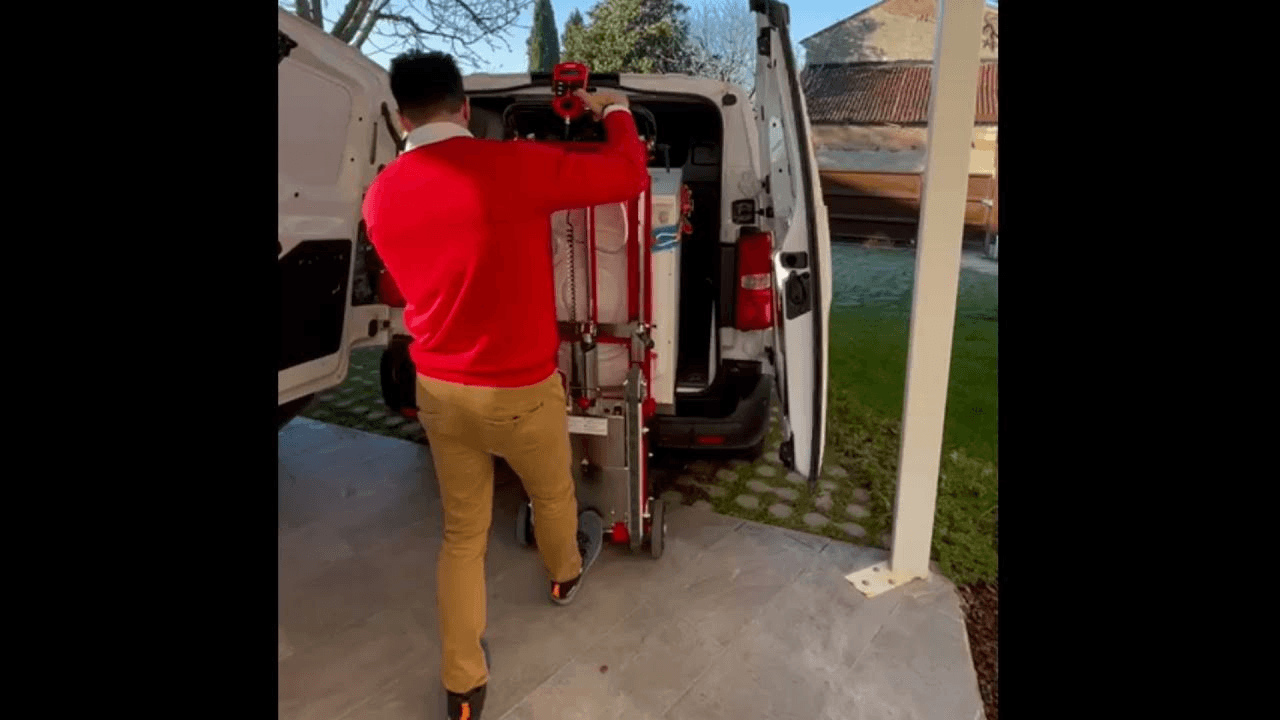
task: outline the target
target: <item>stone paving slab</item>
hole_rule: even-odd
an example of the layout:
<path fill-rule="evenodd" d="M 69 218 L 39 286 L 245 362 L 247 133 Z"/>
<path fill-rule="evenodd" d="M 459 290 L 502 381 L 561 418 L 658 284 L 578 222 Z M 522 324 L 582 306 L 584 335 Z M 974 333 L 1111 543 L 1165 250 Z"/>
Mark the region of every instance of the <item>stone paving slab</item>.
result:
<path fill-rule="evenodd" d="M 517 546 L 513 521 L 521 497 L 517 478 L 500 464 L 488 561 L 488 638 L 494 661 L 485 720 L 795 719 L 851 720 L 878 718 L 965 720 L 983 715 L 957 594 L 939 575 L 869 600 L 845 580 L 843 575 L 883 559 L 886 553 L 810 534 L 729 518 L 695 506 L 670 508 L 666 554 L 658 561 L 614 547 L 606 548 L 575 604 L 561 609 L 549 603 L 537 551 Z M 435 608 L 435 556 L 440 545 L 440 508 L 428 448 L 301 418 L 281 431 L 279 469 L 279 716 L 284 720 L 443 718 Z"/>

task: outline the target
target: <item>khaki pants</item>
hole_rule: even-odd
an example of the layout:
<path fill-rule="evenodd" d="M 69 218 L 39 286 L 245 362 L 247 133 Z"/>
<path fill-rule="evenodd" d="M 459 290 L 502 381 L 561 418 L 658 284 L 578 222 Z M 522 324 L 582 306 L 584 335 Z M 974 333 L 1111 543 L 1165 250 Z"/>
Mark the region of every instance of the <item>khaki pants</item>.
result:
<path fill-rule="evenodd" d="M 445 534 L 437 566 L 439 620 L 443 655 L 442 668 L 444 686 L 451 692 L 464 693 L 488 682 L 488 670 L 480 644 L 486 625 L 485 557 L 492 514 L 494 479 L 493 457 L 503 457 L 520 478 L 534 507 L 536 541 L 550 581 L 563 582 L 579 576 L 582 562 L 577 546 L 578 510 L 571 470 L 571 458 L 563 388 L 558 372 L 539 384 L 518 388 L 495 388 L 461 385 L 418 376 L 417 389 L 419 416 L 428 438 L 441 491 Z"/>

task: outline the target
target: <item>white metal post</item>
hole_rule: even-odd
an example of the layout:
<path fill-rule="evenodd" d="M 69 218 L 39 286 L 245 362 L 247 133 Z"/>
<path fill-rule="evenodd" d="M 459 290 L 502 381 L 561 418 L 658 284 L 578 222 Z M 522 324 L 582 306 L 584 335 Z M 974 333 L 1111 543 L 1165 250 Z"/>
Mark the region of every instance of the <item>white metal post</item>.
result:
<path fill-rule="evenodd" d="M 848 575 L 847 579 L 869 597 L 929 575 L 929 561 L 937 491 L 955 316 L 980 60 L 980 34 L 985 0 L 940 0 L 933 67 L 928 136 L 916 258 L 898 482 L 890 560 Z"/>

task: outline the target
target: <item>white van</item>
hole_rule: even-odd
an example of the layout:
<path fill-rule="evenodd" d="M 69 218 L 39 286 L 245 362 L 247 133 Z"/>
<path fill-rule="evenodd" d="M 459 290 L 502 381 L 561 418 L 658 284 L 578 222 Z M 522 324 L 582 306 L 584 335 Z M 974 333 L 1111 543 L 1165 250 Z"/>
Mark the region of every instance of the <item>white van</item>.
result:
<path fill-rule="evenodd" d="M 629 97 L 639 125 L 655 125 L 657 146 L 650 169 L 677 169 L 693 197 L 692 232 L 680 240 L 679 278 L 666 297 L 653 296 L 654 307 L 673 307 L 676 327 L 667 329 L 675 350 L 658 357 L 673 380 L 670 402 L 661 403 L 648 435 L 654 447 L 672 450 L 759 452 L 769 431 L 771 392 L 777 391 L 784 423 L 780 457 L 785 465 L 815 481 L 820 472 L 825 438 L 828 327 L 831 299 L 829 231 L 788 26 L 788 6 L 768 0 L 749 0 L 758 24 L 755 102 L 739 86 L 683 75 L 591 74 L 591 86 L 621 88 Z M 465 87 L 473 108 L 472 132 L 478 137 L 556 137 L 564 128 L 539 124 L 550 118 L 551 79 L 548 73 L 466 76 Z M 384 399 L 393 410 L 414 413 L 414 374 L 395 290 L 374 280 L 384 304 L 364 308 L 371 334 L 389 304 L 393 337 L 381 363 Z M 375 170 L 385 146 L 371 144 L 371 127 L 365 125 L 362 157 L 349 146 L 343 160 Z M 346 331 L 347 347 L 383 341 L 381 332 L 362 337 L 358 321 Z M 542 120 L 526 120 L 518 110 L 538 106 L 547 109 Z M 367 277 L 379 277 L 372 258 Z M 371 177 L 361 174 L 361 190 Z"/>
<path fill-rule="evenodd" d="M 278 9 L 278 261 L 281 302 L 277 425 L 282 427 L 322 391 L 341 384 L 347 377 L 351 349 L 389 343 L 391 309 L 378 301 L 365 268 L 369 244 L 362 234 L 361 203 L 365 192 L 379 171 L 396 157 L 403 140 L 393 116 L 395 107 L 386 71 L 355 50 L 290 13 Z"/>

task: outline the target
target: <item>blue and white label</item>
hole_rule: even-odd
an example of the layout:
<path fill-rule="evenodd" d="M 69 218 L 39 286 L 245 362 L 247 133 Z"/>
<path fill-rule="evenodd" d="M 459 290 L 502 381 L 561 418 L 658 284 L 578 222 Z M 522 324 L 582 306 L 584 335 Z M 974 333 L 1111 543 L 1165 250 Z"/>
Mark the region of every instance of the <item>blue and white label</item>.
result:
<path fill-rule="evenodd" d="M 656 228 L 654 231 L 654 242 L 651 249 L 654 253 L 666 251 L 674 249 L 679 245 L 679 226 L 673 225 Z"/>

